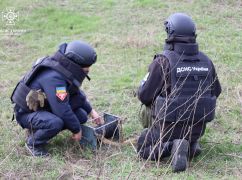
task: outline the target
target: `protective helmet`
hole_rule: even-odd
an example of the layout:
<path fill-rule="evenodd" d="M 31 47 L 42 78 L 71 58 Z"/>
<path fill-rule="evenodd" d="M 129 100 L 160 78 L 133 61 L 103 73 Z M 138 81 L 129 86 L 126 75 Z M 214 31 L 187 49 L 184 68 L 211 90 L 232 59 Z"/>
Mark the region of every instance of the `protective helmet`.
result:
<path fill-rule="evenodd" d="M 64 52 L 65 56 L 71 60 L 75 63 L 80 65 L 82 67 L 88 67 L 95 63 L 97 58 L 96 52 L 95 51 L 90 45 L 83 41 L 80 41 L 76 40 L 66 44 L 66 46 Z M 61 50 L 61 45 L 60 48 Z"/>
<path fill-rule="evenodd" d="M 195 24 L 191 18 L 187 14 L 183 13 L 175 13 L 171 15 L 170 15 L 164 23 L 166 32 L 167 32 L 168 37 L 172 36 L 185 37 L 195 37 L 196 35 L 196 29 Z"/>

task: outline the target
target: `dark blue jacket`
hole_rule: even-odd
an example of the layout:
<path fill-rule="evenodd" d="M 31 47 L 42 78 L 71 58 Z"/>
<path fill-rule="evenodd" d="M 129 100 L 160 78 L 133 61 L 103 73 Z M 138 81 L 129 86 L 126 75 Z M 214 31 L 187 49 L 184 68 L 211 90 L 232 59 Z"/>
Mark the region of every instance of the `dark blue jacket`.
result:
<path fill-rule="evenodd" d="M 56 71 L 49 69 L 44 69 L 31 81 L 29 87 L 36 90 L 40 89 L 46 94 L 47 98 L 47 105 L 45 105 L 44 109 L 52 113 L 61 118 L 64 122 L 64 127 L 69 130 L 73 133 L 78 133 L 81 129 L 79 120 L 78 119 L 73 111 L 78 108 L 84 109 L 88 114 L 91 112 L 92 108 L 90 104 L 87 100 L 85 94 L 81 91 L 80 91 L 78 87 L 72 84 L 70 84 L 68 80 L 62 75 Z M 58 88 L 65 89 L 66 93 L 67 93 L 66 97 L 62 100 L 57 96 L 58 92 Z"/>

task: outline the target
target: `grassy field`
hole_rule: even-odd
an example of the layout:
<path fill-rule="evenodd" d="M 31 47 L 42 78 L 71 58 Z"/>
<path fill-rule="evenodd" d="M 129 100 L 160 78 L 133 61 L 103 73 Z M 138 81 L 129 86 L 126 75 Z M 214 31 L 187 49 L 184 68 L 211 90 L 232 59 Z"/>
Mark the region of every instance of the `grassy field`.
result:
<path fill-rule="evenodd" d="M 0 179 L 82 179 L 86 178 L 95 179 L 230 179 L 242 179 L 242 97 L 242 38 L 242 0 L 171 0 L 166 2 L 157 0 L 123 0 L 119 1 L 111 0 L 60 0 L 47 1 L 29 0 L 0 0 L 0 11 L 5 11 L 6 8 L 13 7 L 19 15 L 15 25 L 9 26 L 4 19 L 0 20 L 0 137 Z M 203 150 L 202 155 L 192 161 L 187 171 L 179 174 L 173 174 L 169 165 L 169 160 L 164 160 L 158 165 L 152 162 L 145 162 L 138 159 L 134 148 L 130 145 L 119 147 L 102 147 L 95 155 L 89 150 L 80 149 L 79 145 L 70 140 L 71 133 L 66 131 L 61 133 L 49 143 L 48 149 L 52 154 L 51 158 L 34 158 L 29 156 L 24 147 L 24 131 L 17 125 L 16 121 L 11 121 L 12 115 L 12 107 L 9 98 L 14 87 L 20 78 L 31 66 L 34 60 L 45 55 L 53 53 L 57 49 L 58 44 L 76 39 L 82 39 L 91 43 L 97 51 L 98 57 L 97 63 L 93 66 L 90 75 L 93 81 L 84 83 L 83 88 L 88 95 L 94 107 L 100 112 L 106 111 L 118 115 L 124 119 L 123 131 L 125 138 L 133 137 L 139 134 L 142 129 L 138 121 L 138 115 L 140 104 L 134 94 L 141 80 L 146 73 L 148 64 L 152 61 L 154 54 L 162 51 L 162 47 L 165 37 L 163 22 L 173 12 L 185 12 L 192 16 L 197 24 L 198 42 L 202 51 L 208 54 L 214 63 L 223 88 L 223 92 L 218 101 L 216 120 L 209 124 L 205 134 L 201 139 Z M 12 36 L 3 31 L 8 29 L 25 30 L 22 34 Z"/>

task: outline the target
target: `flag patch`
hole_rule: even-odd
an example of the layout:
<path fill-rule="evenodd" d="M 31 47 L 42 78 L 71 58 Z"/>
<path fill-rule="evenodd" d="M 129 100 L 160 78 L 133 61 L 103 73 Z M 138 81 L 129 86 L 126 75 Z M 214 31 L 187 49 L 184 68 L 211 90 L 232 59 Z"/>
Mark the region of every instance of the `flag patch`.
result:
<path fill-rule="evenodd" d="M 64 101 L 65 100 L 67 96 L 66 87 L 56 87 L 56 95 L 58 98 L 59 99 L 62 101 Z"/>

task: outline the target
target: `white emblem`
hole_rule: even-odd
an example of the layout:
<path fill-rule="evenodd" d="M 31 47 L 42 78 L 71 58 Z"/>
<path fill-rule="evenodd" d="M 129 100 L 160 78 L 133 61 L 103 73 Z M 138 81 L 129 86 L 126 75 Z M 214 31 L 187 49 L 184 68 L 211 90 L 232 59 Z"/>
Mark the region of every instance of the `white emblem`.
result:
<path fill-rule="evenodd" d="M 141 82 L 141 85 L 143 85 L 147 80 L 150 74 L 149 71 L 145 76 Z"/>
<path fill-rule="evenodd" d="M 12 8 L 6 8 L 6 10 L 2 12 L 2 21 L 5 21 L 6 23 L 6 25 L 15 25 L 15 21 L 17 21 L 19 16 L 19 12 L 15 12 L 15 8 L 11 7 Z"/>

